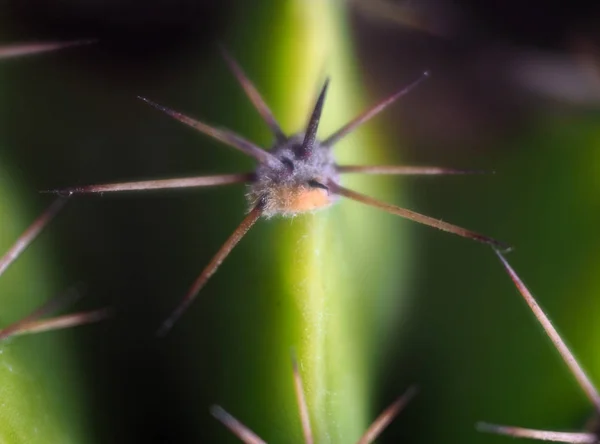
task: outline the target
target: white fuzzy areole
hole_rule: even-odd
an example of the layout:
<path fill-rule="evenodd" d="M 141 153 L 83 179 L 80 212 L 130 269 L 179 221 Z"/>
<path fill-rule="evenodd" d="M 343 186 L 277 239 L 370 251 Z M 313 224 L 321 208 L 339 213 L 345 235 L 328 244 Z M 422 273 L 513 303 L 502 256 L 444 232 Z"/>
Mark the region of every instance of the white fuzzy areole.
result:
<path fill-rule="evenodd" d="M 339 183 L 339 177 L 332 154 L 330 149 L 321 145 L 319 141 L 315 141 L 311 155 L 305 158 L 299 158 L 295 155 L 304 138 L 304 133 L 299 133 L 280 144 L 273 147 L 270 152 L 283 163 L 272 165 L 260 164 L 255 172 L 255 180 L 249 185 L 246 196 L 251 207 L 256 206 L 261 200 L 263 204 L 263 215 L 268 218 L 279 215 L 288 217 L 307 212 L 311 212 L 328 207 L 337 201 L 338 196 L 315 184 L 320 184 L 326 187 L 329 182 Z"/>

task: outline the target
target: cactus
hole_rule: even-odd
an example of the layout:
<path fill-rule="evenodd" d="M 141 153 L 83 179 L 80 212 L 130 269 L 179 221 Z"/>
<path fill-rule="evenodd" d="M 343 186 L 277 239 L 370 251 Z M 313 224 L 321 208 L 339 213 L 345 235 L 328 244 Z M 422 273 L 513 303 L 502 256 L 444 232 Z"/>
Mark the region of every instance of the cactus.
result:
<path fill-rule="evenodd" d="M 77 215 L 77 225 L 61 238 L 61 255 L 77 263 L 82 251 L 101 257 L 93 266 L 84 260 L 76 272 L 53 264 L 36 244 L 38 264 L 19 263 L 0 280 L 0 285 L 31 298 L 2 315 L 5 336 L 74 319 L 76 324 L 86 317 L 41 319 L 56 303 L 41 304 L 65 285 L 55 285 L 61 275 L 80 280 L 79 272 L 124 285 L 119 300 L 134 300 L 135 310 L 126 311 L 127 325 L 115 328 L 116 365 L 124 368 L 125 386 L 141 386 L 133 398 L 141 419 L 160 428 L 156 405 L 181 420 L 183 434 L 193 441 L 233 439 L 209 414 L 210 403 L 224 406 L 211 411 L 235 433 L 251 433 L 271 442 L 354 442 L 394 436 L 392 431 L 372 428 L 390 422 L 397 409 L 385 409 L 382 423 L 371 419 L 405 389 L 409 371 L 390 374 L 391 362 L 408 344 L 420 348 L 420 339 L 407 334 L 406 327 L 435 337 L 436 347 L 421 347 L 433 362 L 444 352 L 451 360 L 465 362 L 485 361 L 493 346 L 474 357 L 472 348 L 464 352 L 473 360 L 452 351 L 451 337 L 428 314 L 440 313 L 458 336 L 471 334 L 468 312 L 478 310 L 461 291 L 474 291 L 487 275 L 484 248 L 456 258 L 452 241 L 379 210 L 383 209 L 501 247 L 495 240 L 401 209 L 408 204 L 407 178 L 384 179 L 352 173 L 387 174 L 459 174 L 480 171 L 399 166 L 394 144 L 377 118 L 356 129 L 335 148 L 335 170 L 325 183 L 310 178 L 299 192 L 277 194 L 272 211 L 326 206 L 326 210 L 282 220 L 275 218 L 257 223 L 242 241 L 241 236 L 259 214 L 251 211 L 241 228 L 243 192 L 234 185 L 256 177 L 244 157 L 221 149 L 134 100 L 138 94 L 245 135 L 243 139 L 151 102 L 153 106 L 256 157 L 260 165 L 270 161 L 268 136 L 284 143 L 286 134 L 298 134 L 299 147 L 319 146 L 340 128 L 353 128 L 389 103 L 388 99 L 369 109 L 383 91 L 366 95 L 349 36 L 345 2 L 263 1 L 259 8 L 238 8 L 242 11 L 220 38 L 231 51 L 224 64 L 214 49 L 160 61 L 146 76 L 127 75 L 105 82 L 104 73 L 91 59 L 57 68 L 61 75 L 70 72 L 82 82 L 63 82 L 67 92 L 62 107 L 35 119 L 40 128 L 27 138 L 42 141 L 58 122 L 70 122 L 53 156 L 70 159 L 40 174 L 41 167 L 33 167 L 35 186 L 51 187 L 151 175 L 169 177 L 172 166 L 188 166 L 233 185 L 231 190 L 206 190 L 190 197 L 174 191 L 153 199 L 112 195 L 109 188 L 70 187 L 62 192 L 100 191 L 103 199 L 73 197 L 71 215 Z M 86 396 L 97 388 L 78 383 L 78 358 L 68 339 L 73 331 L 7 339 L 4 350 L 28 354 L 39 340 L 44 349 L 25 367 L 48 367 L 61 366 L 46 376 L 53 386 L 46 391 L 53 427 L 62 429 L 64 436 L 52 429 L 43 436 L 69 442 L 94 442 Z M 500 233 L 511 223 L 487 210 L 490 202 L 503 203 L 505 180 L 501 154 L 491 154 L 489 163 L 499 174 L 492 178 L 498 189 L 491 198 L 472 186 L 489 178 L 464 178 L 469 187 L 450 194 L 483 199 L 477 209 L 469 212 L 467 199 L 449 199 L 442 177 L 429 186 L 444 188 L 427 203 L 425 212 L 475 226 L 495 226 Z M 454 409 L 452 391 L 461 386 L 452 370 L 439 365 L 434 372 L 417 372 L 416 381 L 423 390 L 432 428 L 419 437 L 463 441 L 467 432 L 480 439 L 473 430 L 452 435 L 456 417 L 477 406 L 461 398 Z M 1 184 L 0 195 L 13 198 L 3 213 L 7 243 L 17 237 L 33 204 L 35 190 L 15 192 L 8 183 Z M 185 291 L 186 278 L 211 263 L 188 293 L 189 302 L 203 286 L 189 312 L 166 338 L 154 339 L 152 330 Z M 114 386 L 105 397 L 114 403 L 114 430 L 125 429 L 124 442 L 141 435 L 137 414 L 123 418 L 118 394 L 124 387 Z M 418 274 L 425 275 L 414 245 L 427 246 L 429 235 L 436 255 L 421 299 L 408 305 Z M 33 412 L 20 407 L 25 431 L 40 414 L 39 404 Z M 26 281 L 39 268 L 52 277 L 46 286 Z M 381 396 L 385 371 L 401 387 Z M 123 220 L 139 229 L 139 237 L 130 244 Z M 326 99 L 315 108 L 325 77 L 331 75 Z M 469 269 L 474 275 L 448 278 L 460 265 Z M 292 373 L 289 364 L 290 349 L 296 350 L 299 362 Z M 433 380 L 439 381 L 439 399 L 431 397 Z M 491 373 L 482 372 L 470 381 L 491 380 Z M 460 317 L 440 303 L 461 307 Z M 30 399 L 31 391 L 16 391 L 20 400 Z M 259 112 L 258 116 L 243 95 L 244 88 Z M 207 185 L 196 170 L 193 185 Z M 218 250 L 232 230 L 239 234 Z M 136 349 L 132 347 L 141 336 L 148 342 Z M 152 293 L 135 287 L 141 279 Z M 142 183 L 163 186 L 170 179 Z M 219 272 L 206 282 L 227 253 Z M 14 159 L 3 153 L 3 162 L 9 166 Z M 255 205 L 262 195 L 251 189 Z M 410 326 L 398 325 L 400 319 L 411 319 Z M 53 408 L 60 392 L 62 408 Z M 21 145 L 9 146 L 18 157 Z M 457 158 L 451 167 L 461 167 L 463 159 Z M 527 202 L 525 192 L 513 201 Z M 463 428 L 472 424 L 465 413 Z M 95 226 L 94 237 L 84 231 Z M 153 248 L 161 261 L 149 256 Z M 144 360 L 131 349 L 148 355 Z M 235 76 L 244 87 L 236 89 Z M 22 316 L 37 307 L 32 317 Z M 25 132 L 18 126 L 10 134 Z M 81 105 L 95 104 L 81 112 Z"/>

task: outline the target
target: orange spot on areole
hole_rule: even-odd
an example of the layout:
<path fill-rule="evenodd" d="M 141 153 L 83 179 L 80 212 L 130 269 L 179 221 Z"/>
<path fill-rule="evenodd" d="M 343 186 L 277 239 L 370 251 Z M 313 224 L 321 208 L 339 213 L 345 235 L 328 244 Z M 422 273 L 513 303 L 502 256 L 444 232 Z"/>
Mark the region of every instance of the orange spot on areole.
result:
<path fill-rule="evenodd" d="M 333 202 L 327 190 L 319 188 L 310 188 L 301 187 L 297 188 L 283 188 L 278 191 L 279 211 L 286 213 L 293 213 L 308 212 L 329 206 Z"/>

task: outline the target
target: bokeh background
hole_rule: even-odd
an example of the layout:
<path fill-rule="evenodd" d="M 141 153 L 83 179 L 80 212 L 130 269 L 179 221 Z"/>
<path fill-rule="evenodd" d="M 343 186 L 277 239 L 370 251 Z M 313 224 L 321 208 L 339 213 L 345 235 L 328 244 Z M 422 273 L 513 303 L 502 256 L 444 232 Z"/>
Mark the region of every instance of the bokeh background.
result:
<path fill-rule="evenodd" d="M 598 7 L 592 2 L 485 2 L 432 0 L 428 2 L 339 0 L 338 10 L 347 31 L 342 35 L 355 58 L 350 68 L 360 79 L 358 92 L 369 104 L 430 68 L 433 77 L 377 119 L 387 145 L 378 147 L 389 162 L 481 169 L 496 173 L 479 176 L 411 178 L 372 177 L 369 181 L 386 184 L 397 204 L 506 240 L 517 248 L 508 256 L 595 380 L 600 381 L 600 360 L 597 353 L 600 279 L 600 178 Z M 280 335 L 271 318 L 278 315 L 268 295 L 278 290 L 271 267 L 283 260 L 270 230 L 284 230 L 289 223 L 260 223 L 220 270 L 203 300 L 167 338 L 158 341 L 152 333 L 196 275 L 239 221 L 246 205 L 239 187 L 219 189 L 80 198 L 73 201 L 30 251 L 0 282 L 0 291 L 15 300 L 0 317 L 6 323 L 74 282 L 85 282 L 88 295 L 79 307 L 114 306 L 119 316 L 107 323 L 54 334 L 58 354 L 46 352 L 51 377 L 69 389 L 64 400 L 76 442 L 236 442 L 208 413 L 208 406 L 219 401 L 270 442 L 297 442 L 294 405 L 277 406 L 274 391 L 252 382 L 261 376 L 253 343 Z M 41 56 L 5 61 L 0 66 L 0 162 L 4 213 L 0 227 L 4 248 L 52 198 L 37 191 L 67 185 L 242 171 L 252 167 L 252 162 L 142 106 L 135 96 L 144 95 L 267 144 L 269 137 L 220 59 L 215 43 L 225 42 L 278 111 L 285 110 L 285 82 L 275 68 L 295 47 L 281 10 L 286 2 L 202 1 L 0 1 L 1 43 L 98 37 L 98 44 Z M 394 269 L 397 256 L 403 270 L 384 285 L 403 298 L 381 348 L 364 358 L 378 357 L 370 384 L 372 417 L 410 384 L 417 383 L 421 393 L 383 435 L 380 442 L 507 442 L 509 438 L 479 434 L 474 425 L 479 420 L 557 430 L 581 429 L 593 411 L 491 252 L 483 246 L 404 221 L 392 219 L 402 236 L 387 244 L 390 250 L 362 260 L 377 268 Z M 45 348 L 44 339 L 31 338 L 9 346 Z M 283 421 L 269 422 L 284 408 L 293 433 Z M 16 412 L 36 423 L 41 412 Z M 372 236 L 367 220 L 362 237 Z"/>

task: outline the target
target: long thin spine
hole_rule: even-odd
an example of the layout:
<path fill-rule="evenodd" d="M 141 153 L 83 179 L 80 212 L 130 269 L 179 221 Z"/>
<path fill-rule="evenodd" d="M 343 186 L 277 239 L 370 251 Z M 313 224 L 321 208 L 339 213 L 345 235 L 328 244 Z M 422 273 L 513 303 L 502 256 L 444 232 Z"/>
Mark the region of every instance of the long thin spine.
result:
<path fill-rule="evenodd" d="M 410 401 L 417 393 L 417 387 L 411 387 L 402 395 L 382 412 L 373 422 L 362 437 L 359 440 L 357 444 L 369 444 L 376 440 L 383 431 L 393 420 L 399 413 Z"/>
<path fill-rule="evenodd" d="M 384 165 L 337 165 L 337 171 L 343 174 L 354 173 L 376 175 L 456 175 L 479 174 L 486 174 L 486 172 L 481 170 L 470 170 L 428 166 L 406 166 Z"/>
<path fill-rule="evenodd" d="M 20 320 L 0 330 L 0 340 L 4 339 L 10 336 L 15 332 L 21 330 L 25 324 L 26 325 L 38 320 L 46 315 L 72 303 L 81 296 L 81 292 L 77 289 L 73 288 L 62 295 L 51 299 Z"/>
<path fill-rule="evenodd" d="M 466 238 L 481 242 L 503 250 L 507 250 L 511 247 L 492 238 L 464 228 L 406 209 L 390 204 L 383 202 L 341 186 L 330 181 L 328 185 L 332 192 L 361 203 L 383 210 L 387 212 L 413 221 L 422 224 Z"/>
<path fill-rule="evenodd" d="M 544 312 L 528 289 L 501 253 L 497 251 L 495 251 L 505 269 L 527 304 L 541 325 L 559 353 L 586 395 L 594 405 L 596 412 L 600 414 L 600 394 L 585 372 L 548 317 Z"/>
<path fill-rule="evenodd" d="M 20 324 L 19 328 L 15 329 L 7 336 L 0 337 L 0 339 L 4 339 L 20 335 L 39 333 L 80 326 L 101 321 L 109 318 L 112 312 L 109 308 L 104 308 L 91 311 L 74 313 L 43 320 L 34 320 Z M 0 336 L 4 332 L 0 329 Z"/>
<path fill-rule="evenodd" d="M 33 241 L 55 216 L 66 203 L 66 199 L 58 198 L 22 233 L 12 246 L 0 259 L 0 275 L 2 275 L 6 270 L 20 255 Z"/>
<path fill-rule="evenodd" d="M 263 209 L 262 201 L 250 211 L 239 225 L 221 247 L 195 281 L 181 302 L 174 311 L 161 326 L 157 334 L 162 337 L 167 333 L 191 304 L 199 292 L 238 243 L 245 235 L 259 218 L 262 215 Z"/>
<path fill-rule="evenodd" d="M 255 86 L 247 76 L 239 64 L 222 45 L 220 48 L 223 56 L 229 67 L 262 118 L 269 127 L 277 142 L 282 142 L 287 139 L 275 117 L 272 112 Z"/>
<path fill-rule="evenodd" d="M 324 105 L 324 103 L 329 83 L 329 78 L 327 78 L 321 90 L 307 126 L 303 142 L 296 154 L 297 157 L 302 158 L 307 158 L 311 156 L 317 136 L 317 133 Z"/>
<path fill-rule="evenodd" d="M 482 432 L 499 434 L 509 436 L 516 438 L 526 438 L 546 441 L 561 442 L 573 444 L 592 444 L 598 442 L 598 436 L 592 433 L 566 432 L 559 432 L 508 426 L 485 423 L 482 422 L 477 424 L 477 429 Z"/>
<path fill-rule="evenodd" d="M 313 444 L 314 440 L 310 421 L 310 417 L 307 403 L 302 380 L 299 370 L 297 361 L 295 357 L 292 357 L 292 361 L 294 385 L 299 412 L 305 444 Z"/>
<path fill-rule="evenodd" d="M 259 437 L 250 429 L 221 407 L 217 405 L 213 405 L 210 410 L 212 415 L 223 424 L 245 444 L 267 444 Z"/>
<path fill-rule="evenodd" d="M 74 41 L 52 42 L 37 42 L 23 43 L 0 46 L 0 59 L 4 59 L 37 54 L 59 50 L 71 47 L 89 44 L 96 42 L 96 40 L 76 40 Z"/>
<path fill-rule="evenodd" d="M 144 97 L 139 96 L 137 97 L 156 109 L 165 113 L 171 117 L 209 136 L 254 158 L 263 164 L 279 165 L 280 161 L 275 156 L 231 131 L 214 127 L 194 119 L 176 111 L 154 102 Z"/>
<path fill-rule="evenodd" d="M 117 192 L 140 191 L 190 188 L 201 187 L 207 187 L 250 182 L 254 176 L 252 173 L 243 173 L 239 174 L 231 174 L 203 176 L 188 178 L 167 179 L 103 184 L 73 187 L 59 189 L 47 190 L 43 192 L 55 193 L 64 196 L 69 196 L 78 194 Z"/>
<path fill-rule="evenodd" d="M 352 132 L 361 125 L 373 118 L 401 97 L 405 95 L 416 87 L 430 75 L 428 71 L 426 71 L 416 80 L 408 86 L 387 97 L 372 107 L 360 114 L 322 142 L 322 146 L 328 147 L 332 147 L 343 138 Z"/>

